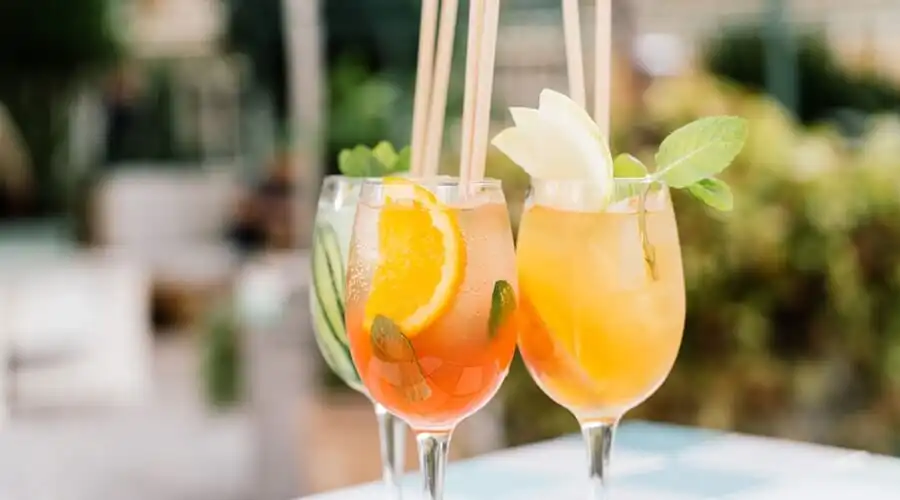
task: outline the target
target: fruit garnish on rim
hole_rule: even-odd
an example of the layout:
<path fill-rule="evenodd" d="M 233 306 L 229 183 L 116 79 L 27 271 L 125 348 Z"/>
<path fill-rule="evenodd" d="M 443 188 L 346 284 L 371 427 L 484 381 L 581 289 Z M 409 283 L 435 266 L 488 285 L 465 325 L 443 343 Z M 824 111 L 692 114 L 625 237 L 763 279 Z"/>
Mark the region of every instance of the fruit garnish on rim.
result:
<path fill-rule="evenodd" d="M 391 319 L 407 338 L 413 338 L 444 313 L 451 304 L 461 284 L 466 265 L 466 251 L 455 210 L 441 203 L 429 190 L 408 180 L 387 177 L 384 181 L 385 199 L 378 222 L 379 259 L 373 274 L 371 289 L 365 307 L 364 327 L 371 329 L 376 316 L 383 316 Z"/>
<path fill-rule="evenodd" d="M 601 209 L 608 204 L 614 193 L 614 181 L 613 159 L 600 129 L 583 108 L 563 94 L 547 89 L 540 94 L 539 109 L 519 108 L 509 109 L 516 125 L 503 131 L 494 138 L 492 143 L 532 177 L 540 179 L 581 180 L 593 181 L 600 191 L 597 199 L 589 200 L 594 207 Z"/>
<path fill-rule="evenodd" d="M 732 116 L 721 116 L 702 118 L 680 128 L 663 140 L 655 157 L 655 168 L 650 168 L 634 156 L 623 152 L 613 160 L 608 147 L 608 140 L 583 108 L 563 94 L 547 89 L 541 93 L 539 109 L 515 108 L 510 109 L 515 125 L 494 137 L 492 144 L 521 167 L 533 178 L 544 180 L 578 180 L 590 185 L 590 199 L 572 200 L 581 193 L 570 190 L 561 193 L 551 201 L 569 207 L 576 201 L 576 208 L 588 211 L 603 211 L 611 204 L 626 201 L 638 204 L 641 237 L 648 266 L 655 276 L 654 250 L 647 238 L 645 208 L 648 195 L 653 188 L 663 185 L 675 189 L 684 189 L 709 206 L 720 211 L 730 211 L 733 207 L 733 195 L 728 185 L 716 176 L 732 163 L 743 147 L 748 133 L 746 120 Z"/>

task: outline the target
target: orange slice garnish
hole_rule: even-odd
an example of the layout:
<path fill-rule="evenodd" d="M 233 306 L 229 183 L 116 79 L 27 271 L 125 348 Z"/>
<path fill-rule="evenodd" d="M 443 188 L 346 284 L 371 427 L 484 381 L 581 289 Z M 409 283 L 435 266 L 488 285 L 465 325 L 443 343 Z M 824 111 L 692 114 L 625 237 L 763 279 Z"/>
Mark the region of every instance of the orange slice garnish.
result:
<path fill-rule="evenodd" d="M 365 308 L 365 328 L 370 329 L 376 316 L 381 315 L 391 319 L 408 339 L 414 337 L 446 312 L 459 290 L 464 274 L 466 258 L 465 247 L 456 212 L 438 201 L 430 191 L 412 182 L 402 179 L 384 179 L 383 184 L 385 191 L 385 203 L 380 213 L 378 232 L 379 259 L 373 275 L 371 288 Z"/>

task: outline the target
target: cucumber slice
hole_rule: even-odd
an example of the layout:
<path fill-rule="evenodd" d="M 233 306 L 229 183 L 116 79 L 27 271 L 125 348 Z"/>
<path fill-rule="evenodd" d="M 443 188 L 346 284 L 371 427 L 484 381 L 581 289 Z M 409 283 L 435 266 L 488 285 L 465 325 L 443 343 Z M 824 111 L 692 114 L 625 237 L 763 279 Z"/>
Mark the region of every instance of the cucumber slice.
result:
<path fill-rule="evenodd" d="M 349 347 L 345 329 L 344 290 L 344 265 L 336 233 L 330 225 L 321 222 L 317 226 L 313 246 L 313 254 L 312 259 L 314 292 L 322 308 L 324 316 L 337 340 L 346 347 Z"/>
<path fill-rule="evenodd" d="M 332 227 L 325 223 L 318 223 L 316 229 L 313 244 L 312 267 L 312 284 L 313 288 L 310 299 L 311 312 L 318 346 L 329 367 L 353 389 L 362 390 L 359 376 L 351 357 L 345 325 L 344 310 L 344 265 L 336 233 Z"/>
<path fill-rule="evenodd" d="M 332 331 L 331 327 L 326 318 L 321 304 L 317 297 L 313 295 L 310 301 L 312 317 L 316 341 L 326 363 L 343 381 L 356 390 L 362 390 L 361 381 L 352 359 L 350 352 L 344 345 L 337 341 L 337 332 Z"/>
<path fill-rule="evenodd" d="M 345 260 L 341 250 L 339 238 L 337 232 L 330 224 L 320 223 L 319 232 L 319 240 L 323 245 L 325 252 L 326 260 L 337 294 L 340 299 L 340 304 L 343 319 L 343 307 L 345 299 L 345 285 L 346 281 L 345 268 Z"/>

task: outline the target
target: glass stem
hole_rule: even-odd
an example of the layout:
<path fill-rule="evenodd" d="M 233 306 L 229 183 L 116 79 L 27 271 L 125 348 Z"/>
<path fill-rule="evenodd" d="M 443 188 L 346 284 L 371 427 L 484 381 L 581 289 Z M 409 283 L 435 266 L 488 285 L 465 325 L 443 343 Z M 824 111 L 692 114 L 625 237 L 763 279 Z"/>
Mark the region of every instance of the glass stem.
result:
<path fill-rule="evenodd" d="M 443 500 L 444 482 L 446 466 L 448 460 L 451 431 L 442 432 L 420 432 L 416 434 L 420 461 L 420 467 L 424 477 L 424 487 L 423 500 Z"/>
<path fill-rule="evenodd" d="M 402 489 L 400 483 L 400 479 L 405 469 L 405 444 L 406 432 L 404 422 L 390 413 L 382 405 L 375 403 L 375 411 L 378 423 L 383 481 L 388 489 L 390 500 L 402 500 Z"/>
<path fill-rule="evenodd" d="M 590 500 L 611 500 L 611 493 L 609 484 L 610 478 L 610 457 L 616 428 L 619 420 L 608 420 L 606 421 L 589 422 L 582 424 L 582 432 L 588 447 L 589 459 L 590 487 L 591 493 Z"/>

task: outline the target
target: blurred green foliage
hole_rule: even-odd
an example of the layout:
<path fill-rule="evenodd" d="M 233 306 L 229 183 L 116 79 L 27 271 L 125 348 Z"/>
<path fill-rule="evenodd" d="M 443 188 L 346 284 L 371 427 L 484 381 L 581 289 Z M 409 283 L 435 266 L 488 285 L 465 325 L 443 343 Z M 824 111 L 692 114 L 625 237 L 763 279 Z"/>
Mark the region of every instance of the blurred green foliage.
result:
<path fill-rule="evenodd" d="M 117 54 L 117 46 L 112 31 L 110 2 L 106 0 L 31 0 L 26 2 L 10 1 L 0 3 L 0 71 L 6 81 L 19 75 L 56 77 L 63 80 L 60 85 L 69 84 L 71 78 L 100 63 L 110 62 Z"/>
<path fill-rule="evenodd" d="M 410 74 L 414 73 L 417 59 L 419 21 L 421 9 L 421 0 L 326 0 L 324 5 L 328 34 L 327 52 L 329 56 L 329 61 L 337 61 L 344 57 L 353 57 L 373 71 L 390 71 Z"/>
<path fill-rule="evenodd" d="M 889 453 L 900 453 L 900 252 L 900 119 L 896 115 L 870 118 L 861 141 L 849 141 L 829 127 L 804 128 L 769 97 L 744 92 L 704 75 L 657 82 L 647 93 L 648 112 L 635 129 L 656 138 L 697 117 L 724 112 L 750 119 L 750 141 L 736 164 L 724 175 L 735 190 L 735 212 L 725 215 L 713 213 L 695 200 L 675 193 L 684 262 L 688 307 L 684 341 L 678 361 L 666 384 L 650 400 L 630 413 L 635 417 L 823 442 Z M 575 431 L 575 420 L 541 394 L 518 362 L 505 385 L 508 439 L 515 444 Z M 644 156 L 656 145 L 646 141 Z"/>
<path fill-rule="evenodd" d="M 223 43 L 226 51 L 244 54 L 248 59 L 251 71 L 252 83 L 265 90 L 272 98 L 279 120 L 283 122 L 288 117 L 287 56 L 284 26 L 283 0 L 222 0 L 225 6 L 227 27 Z"/>
<path fill-rule="evenodd" d="M 32 159 L 38 189 L 37 210 L 52 211 L 61 208 L 60 186 L 54 168 L 67 137 L 69 106 L 73 91 L 81 79 L 115 60 L 119 51 L 118 41 L 111 30 L 111 3 L 107 0 L 31 0 L 0 2 L 0 101 L 6 105 L 23 136 Z"/>
<path fill-rule="evenodd" d="M 876 74 L 855 72 L 842 65 L 823 34 L 812 32 L 796 34 L 789 44 L 796 49 L 797 78 L 799 102 L 797 112 L 802 122 L 809 124 L 834 118 L 839 111 L 851 110 L 863 113 L 874 113 L 900 110 L 900 88 L 893 82 Z M 757 25 L 747 25 L 728 28 L 707 43 L 705 58 L 707 66 L 713 73 L 741 84 L 753 90 L 762 91 L 766 89 L 766 50 L 765 29 Z M 792 50 L 787 46 L 782 46 L 780 50 Z"/>
<path fill-rule="evenodd" d="M 372 110 L 381 108 L 393 91 L 389 88 L 395 80 L 403 84 L 415 71 L 420 3 L 412 0 L 330 0 L 321 2 L 327 72 L 330 90 L 331 114 L 338 117 L 338 125 L 330 128 L 336 136 L 329 139 L 329 159 L 343 148 L 384 138 L 365 134 L 364 130 L 381 130 L 382 123 L 373 123 Z M 272 97 L 281 130 L 285 130 L 288 113 L 287 51 L 284 28 L 285 16 L 282 0 L 223 0 L 227 10 L 227 29 L 224 43 L 226 50 L 247 55 L 250 62 L 253 83 L 268 92 Z M 359 124 L 353 119 L 342 120 L 354 105 L 368 111 Z M 366 140 L 355 140 L 360 135 L 366 136 Z M 348 97 L 348 91 L 358 90 Z M 371 22 L 376 17 L 380 22 Z"/>
<path fill-rule="evenodd" d="M 329 74 L 329 125 L 327 141 L 327 157 L 329 173 L 338 174 L 337 159 L 339 151 L 361 144 L 372 146 L 383 140 L 398 144 L 406 144 L 409 132 L 409 120 L 405 118 L 411 114 L 412 103 L 409 97 L 411 93 L 403 91 L 411 86 L 411 81 L 408 77 L 383 72 L 375 73 L 368 69 L 363 62 L 353 58 L 344 58 L 337 62 Z"/>

